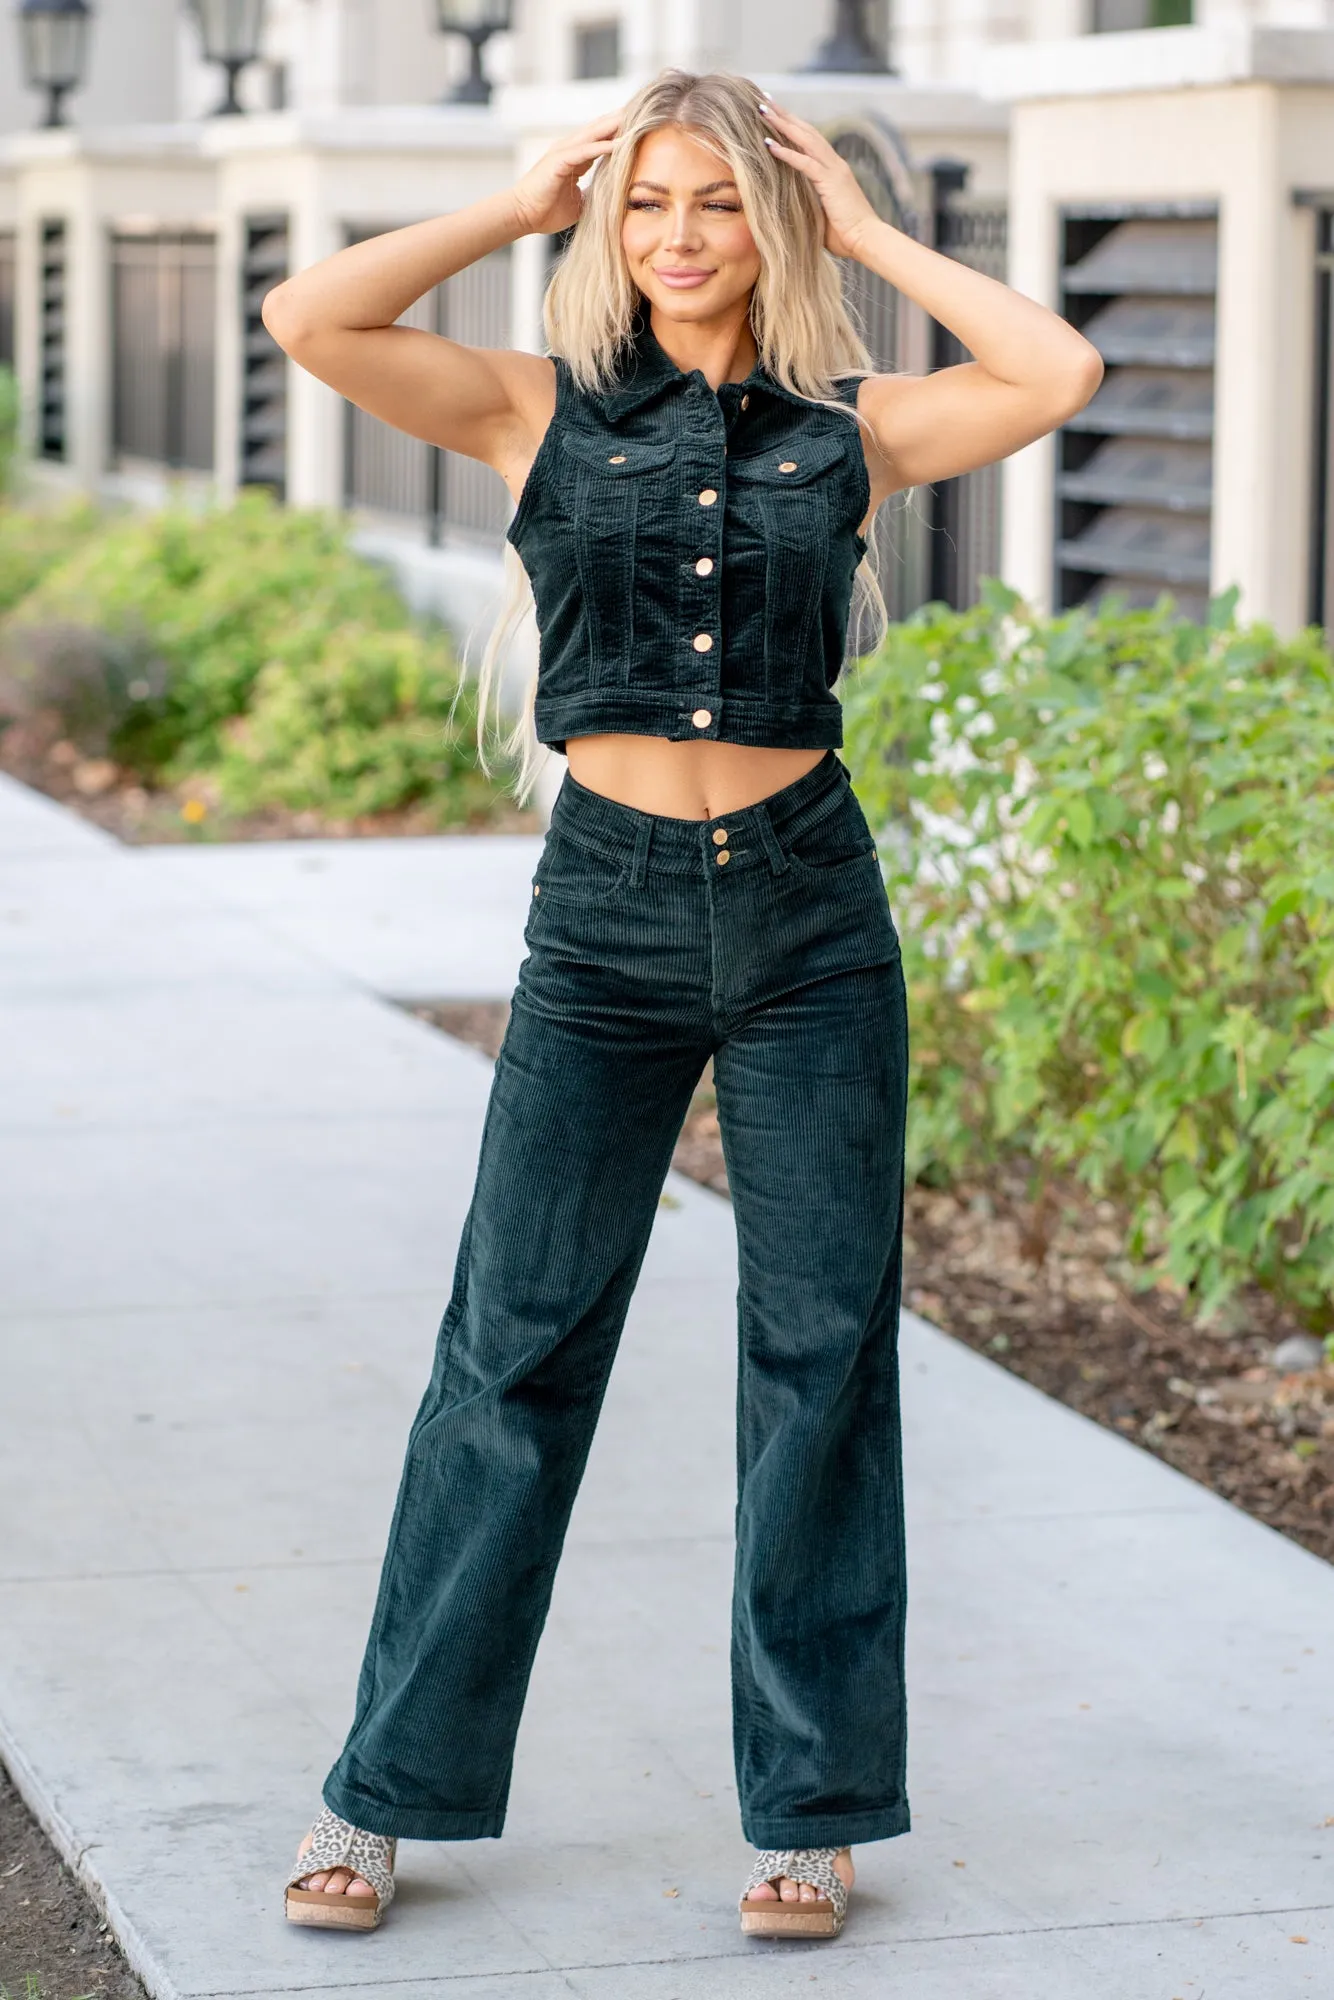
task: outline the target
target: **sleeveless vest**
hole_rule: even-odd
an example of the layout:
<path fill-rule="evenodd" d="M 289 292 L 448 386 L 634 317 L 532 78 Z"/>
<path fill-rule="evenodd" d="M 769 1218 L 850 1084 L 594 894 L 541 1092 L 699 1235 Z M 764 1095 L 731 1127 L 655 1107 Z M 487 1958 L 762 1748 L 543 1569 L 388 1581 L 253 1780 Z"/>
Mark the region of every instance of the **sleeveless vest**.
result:
<path fill-rule="evenodd" d="M 617 380 L 602 394 L 585 394 L 558 358 L 556 407 L 507 532 L 532 582 L 541 645 L 535 720 L 538 739 L 562 751 L 568 738 L 605 731 L 783 747 L 838 747 L 842 741 L 842 712 L 833 688 L 844 660 L 853 575 L 867 545 L 858 528 L 869 504 L 869 480 L 856 419 L 792 394 L 758 366 L 745 381 L 711 388 L 700 370 L 683 371 L 666 355 L 642 315 Z M 837 384 L 840 400 L 854 405 L 858 382 L 850 377 Z"/>

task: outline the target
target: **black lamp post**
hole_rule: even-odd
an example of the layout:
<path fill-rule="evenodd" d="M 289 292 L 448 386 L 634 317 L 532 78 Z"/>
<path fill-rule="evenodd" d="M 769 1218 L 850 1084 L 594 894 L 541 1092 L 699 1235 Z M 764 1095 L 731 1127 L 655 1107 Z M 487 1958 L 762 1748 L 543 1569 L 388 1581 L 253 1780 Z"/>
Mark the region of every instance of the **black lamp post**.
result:
<path fill-rule="evenodd" d="M 21 42 L 24 76 L 27 87 L 48 93 L 44 126 L 54 128 L 64 125 L 63 98 L 84 82 L 91 14 L 88 0 L 21 0 L 17 10 Z"/>
<path fill-rule="evenodd" d="M 868 73 L 891 74 L 891 67 L 875 46 L 868 26 L 866 0 L 836 0 L 835 19 L 832 32 L 819 46 L 802 69 L 807 72 Z"/>
<path fill-rule="evenodd" d="M 468 75 L 445 96 L 444 102 L 482 105 L 490 101 L 492 87 L 482 67 L 482 51 L 485 44 L 494 34 L 508 30 L 512 26 L 513 10 L 512 0 L 434 0 L 439 32 L 459 34 L 468 40 L 470 51 L 470 65 Z"/>
<path fill-rule="evenodd" d="M 187 0 L 198 27 L 205 59 L 223 66 L 226 74 L 226 90 L 222 102 L 215 107 L 214 115 L 234 115 L 242 112 L 243 108 L 237 95 L 237 81 L 243 70 L 258 57 L 265 16 L 265 0 Z"/>

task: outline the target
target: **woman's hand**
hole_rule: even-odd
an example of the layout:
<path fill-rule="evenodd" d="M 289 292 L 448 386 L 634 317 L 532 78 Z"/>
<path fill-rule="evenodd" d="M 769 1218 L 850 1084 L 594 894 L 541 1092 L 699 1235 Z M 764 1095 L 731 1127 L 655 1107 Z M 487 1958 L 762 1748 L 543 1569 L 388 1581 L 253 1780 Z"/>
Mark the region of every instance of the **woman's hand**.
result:
<path fill-rule="evenodd" d="M 583 197 L 577 182 L 593 163 L 611 150 L 623 114 L 619 109 L 591 121 L 570 138 L 551 147 L 517 182 L 511 192 L 522 233 L 555 233 L 575 225 L 582 211 Z"/>
<path fill-rule="evenodd" d="M 825 248 L 837 256 L 859 257 L 858 244 L 868 225 L 880 220 L 848 164 L 836 152 L 814 125 L 781 111 L 767 101 L 761 111 L 776 135 L 768 142 L 772 152 L 810 180 L 822 204 L 826 221 Z"/>

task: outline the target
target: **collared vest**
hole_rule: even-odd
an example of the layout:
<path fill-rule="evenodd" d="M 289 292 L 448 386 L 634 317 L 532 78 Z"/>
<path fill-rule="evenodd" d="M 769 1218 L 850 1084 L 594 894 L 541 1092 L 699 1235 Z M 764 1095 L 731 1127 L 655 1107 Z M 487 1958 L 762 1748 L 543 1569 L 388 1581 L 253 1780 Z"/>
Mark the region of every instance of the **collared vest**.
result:
<path fill-rule="evenodd" d="M 869 479 L 856 418 L 793 394 L 758 366 L 746 380 L 712 389 L 700 370 L 681 371 L 642 321 L 616 382 L 602 394 L 583 393 L 559 358 L 555 409 L 507 532 L 532 582 L 541 644 L 535 718 L 537 739 L 562 751 L 569 738 L 603 731 L 786 747 L 839 747 L 843 715 L 833 687 L 844 661 L 853 577 L 867 545 L 859 529 L 869 505 Z M 859 382 L 847 377 L 838 383 L 839 400 L 854 405 Z"/>

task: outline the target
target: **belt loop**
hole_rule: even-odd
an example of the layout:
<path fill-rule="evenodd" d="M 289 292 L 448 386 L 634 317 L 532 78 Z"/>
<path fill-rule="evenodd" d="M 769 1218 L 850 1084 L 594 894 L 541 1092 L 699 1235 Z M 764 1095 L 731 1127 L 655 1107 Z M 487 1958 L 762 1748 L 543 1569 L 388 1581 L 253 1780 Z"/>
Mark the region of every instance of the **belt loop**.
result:
<path fill-rule="evenodd" d="M 652 836 L 652 817 L 642 813 L 637 819 L 634 850 L 631 868 L 631 881 L 634 887 L 642 888 L 645 883 Z"/>
<path fill-rule="evenodd" d="M 774 874 L 780 874 L 788 868 L 788 858 L 779 842 L 766 806 L 761 801 L 756 808 L 757 823 L 761 841 Z"/>

